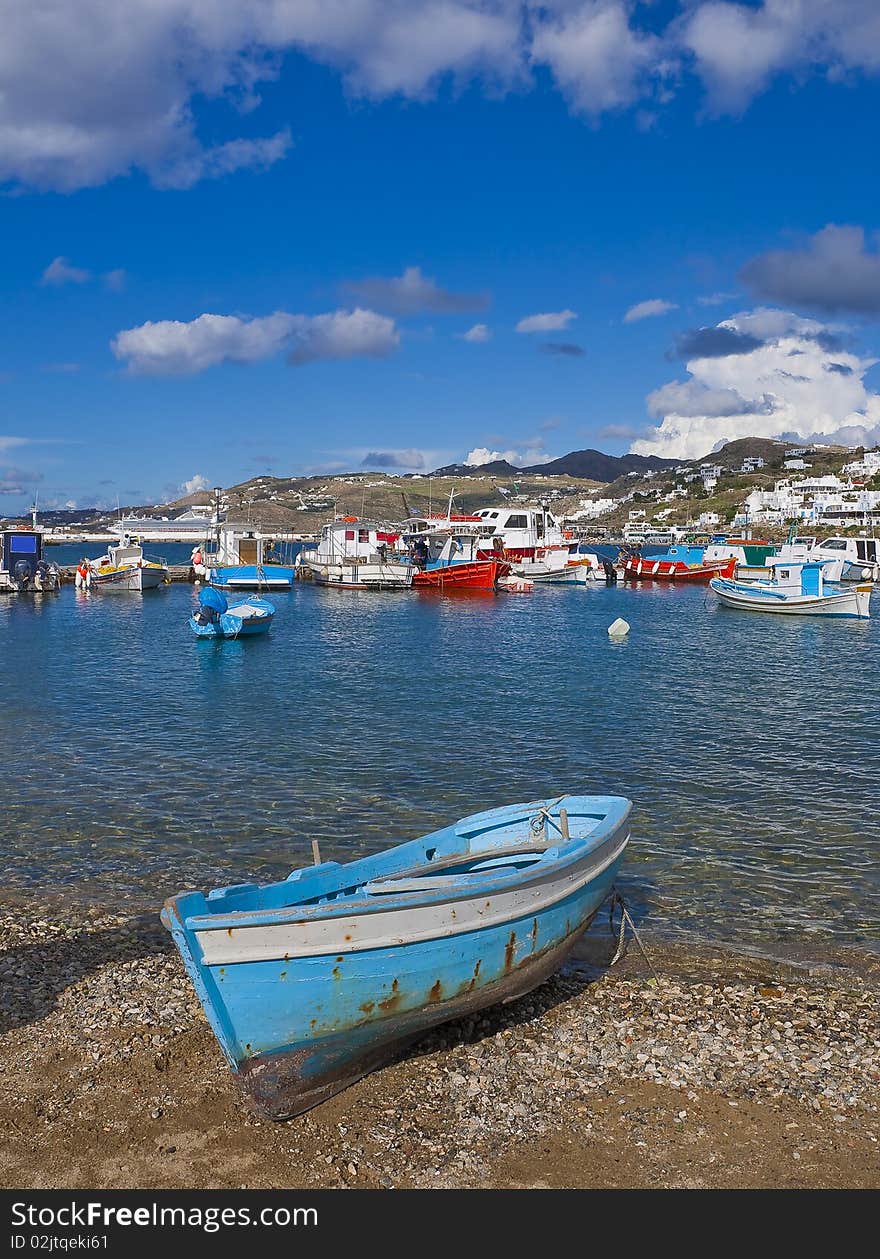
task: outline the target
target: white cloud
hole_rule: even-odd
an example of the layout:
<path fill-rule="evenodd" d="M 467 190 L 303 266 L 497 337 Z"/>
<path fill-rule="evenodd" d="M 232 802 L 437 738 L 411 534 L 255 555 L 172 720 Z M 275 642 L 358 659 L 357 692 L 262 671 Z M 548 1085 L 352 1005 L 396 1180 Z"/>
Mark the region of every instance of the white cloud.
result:
<path fill-rule="evenodd" d="M 210 489 L 211 483 L 208 478 L 200 474 L 196 474 L 181 484 L 179 488 L 181 497 L 187 496 Z"/>
<path fill-rule="evenodd" d="M 874 0 L 768 0 L 756 7 L 710 0 L 696 6 L 682 28 L 681 41 L 696 60 L 696 67 L 707 88 L 711 105 L 719 112 L 739 112 L 780 73 L 823 69 L 830 79 L 842 78 L 847 70 L 875 74 L 880 70 L 880 10 Z"/>
<path fill-rule="evenodd" d="M 847 428 L 880 433 L 880 396 L 867 388 L 863 376 L 877 360 L 859 356 L 850 349 L 841 328 L 780 310 L 761 308 L 722 321 L 717 327 L 743 338 L 746 351 L 691 359 L 686 364 L 690 378 L 662 386 L 647 397 L 650 412 L 662 418 L 660 424 L 630 447 L 634 453 L 698 459 L 723 442 L 747 436 L 778 437 L 795 433 L 806 439 L 829 439 Z"/>
<path fill-rule="evenodd" d="M 565 329 L 578 315 L 573 311 L 567 309 L 560 312 L 542 313 L 523 318 L 515 325 L 515 330 L 520 333 L 526 333 L 554 331 Z"/>
<path fill-rule="evenodd" d="M 467 466 L 478 467 L 494 461 L 505 461 L 515 466 L 519 467 L 548 462 L 555 457 L 546 452 L 539 437 L 523 444 L 519 449 L 493 450 L 486 447 L 475 448 L 468 453 L 464 461 Z"/>
<path fill-rule="evenodd" d="M 660 299 L 650 299 L 639 303 L 628 309 L 623 318 L 623 323 L 630 323 L 657 316 L 663 315 L 679 307 L 676 303 Z"/>
<path fill-rule="evenodd" d="M 649 5 L 629 0 L 373 0 L 180 0 L 81 0 L 72 5 L 50 0 L 4 1 L 0 70 L 0 183 L 64 191 L 97 185 L 139 169 L 158 186 L 184 188 L 201 179 L 267 167 L 281 160 L 292 147 L 289 127 L 264 135 L 254 118 L 261 84 L 278 78 L 284 56 L 296 52 L 338 71 L 349 95 L 426 100 L 446 81 L 459 88 L 477 79 L 488 94 L 534 84 L 534 66 L 546 66 L 573 109 L 594 119 L 605 111 L 634 106 L 643 126 L 691 68 L 701 77 L 715 110 L 740 110 L 778 74 L 825 74 L 830 80 L 880 72 L 880 10 L 874 0 L 766 0 L 745 5 L 712 0 L 688 0 L 683 18 L 670 7 L 666 27 Z M 198 110 L 212 101 L 211 132 L 227 133 L 211 144 L 200 134 Z"/>
<path fill-rule="evenodd" d="M 488 325 L 479 323 L 472 326 L 469 330 L 462 334 L 459 334 L 461 339 L 467 342 L 477 344 L 486 342 L 490 340 L 492 335 Z"/>
<path fill-rule="evenodd" d="M 44 270 L 41 277 L 41 283 L 44 285 L 61 286 L 68 283 L 83 284 L 91 279 L 91 271 L 71 265 L 67 258 L 58 255 Z"/>
<path fill-rule="evenodd" d="M 575 3 L 542 6 L 536 15 L 531 55 L 535 63 L 549 65 L 556 80 L 576 111 L 595 116 L 602 112 L 632 104 L 644 94 L 646 72 L 662 70 L 662 41 L 650 33 L 633 28 L 629 23 L 628 5 L 620 0 L 581 0 Z"/>
<path fill-rule="evenodd" d="M 352 311 L 340 311 L 311 317 L 297 316 L 298 323 L 294 330 L 297 343 L 291 352 L 289 361 L 297 365 L 324 359 L 344 359 L 363 356 L 383 357 L 395 351 L 400 341 L 400 334 L 393 320 L 369 310 L 359 308 Z"/>
<path fill-rule="evenodd" d="M 521 12 L 511 0 L 237 0 L 233 5 L 206 0 L 80 0 L 74 6 L 34 0 L 27 4 L 5 3 L 0 58 L 0 181 L 65 191 L 98 184 L 138 168 L 160 186 L 188 187 L 198 179 L 266 165 L 281 159 L 291 146 L 287 129 L 269 136 L 235 135 L 218 144 L 206 144 L 199 135 L 193 102 L 211 99 L 227 102 L 229 126 L 259 105 L 258 84 L 277 77 L 281 55 L 296 50 L 342 71 L 350 92 L 377 97 L 396 95 L 421 99 L 448 73 L 465 80 L 483 72 L 491 84 L 510 83 L 522 75 Z"/>
<path fill-rule="evenodd" d="M 204 314 L 189 322 L 167 320 L 147 323 L 118 333 L 111 343 L 112 352 L 132 373 L 147 375 L 192 375 L 224 362 L 250 363 L 271 357 L 287 349 L 292 363 L 301 364 L 322 359 L 339 359 L 360 356 L 382 356 L 396 349 L 400 337 L 393 320 L 367 310 L 358 309 L 314 316 L 278 312 L 258 318 Z"/>

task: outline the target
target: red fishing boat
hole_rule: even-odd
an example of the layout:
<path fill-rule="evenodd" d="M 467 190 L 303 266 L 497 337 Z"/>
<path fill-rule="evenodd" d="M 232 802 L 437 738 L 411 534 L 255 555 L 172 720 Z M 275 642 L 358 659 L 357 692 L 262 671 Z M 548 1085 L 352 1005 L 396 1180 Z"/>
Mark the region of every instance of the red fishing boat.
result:
<path fill-rule="evenodd" d="M 420 589 L 453 590 L 495 590 L 499 580 L 510 572 L 511 564 L 503 558 L 484 558 L 479 551 L 482 535 L 475 530 L 452 526 L 446 530 L 436 529 L 429 533 L 403 534 L 403 544 L 407 546 L 416 568 L 413 577 L 413 586 Z"/>
<path fill-rule="evenodd" d="M 500 577 L 508 573 L 510 565 L 495 561 L 457 562 L 446 566 L 430 568 L 416 572 L 413 578 L 413 587 L 443 590 L 455 590 L 459 589 L 492 591 L 496 588 Z"/>
<path fill-rule="evenodd" d="M 683 555 L 672 554 L 672 549 L 663 555 L 645 557 L 628 555 L 623 562 L 623 580 L 633 581 L 648 580 L 665 580 L 679 582 L 707 582 L 714 577 L 733 578 L 737 561 L 735 556 L 719 560 L 688 559 Z"/>

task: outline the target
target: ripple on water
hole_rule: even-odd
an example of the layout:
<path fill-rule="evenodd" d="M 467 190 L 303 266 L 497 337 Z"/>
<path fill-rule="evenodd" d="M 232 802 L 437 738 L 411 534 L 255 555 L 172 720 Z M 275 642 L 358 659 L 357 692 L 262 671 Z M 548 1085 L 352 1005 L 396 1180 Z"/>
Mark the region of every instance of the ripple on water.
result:
<path fill-rule="evenodd" d="M 196 594 L 181 584 L 142 596 L 84 596 L 68 587 L 51 600 L 0 598 L 0 630 L 5 645 L 0 753 L 8 778 L 1 825 L 8 885 L 70 889 L 102 901 L 125 899 L 149 905 L 184 886 L 280 877 L 309 856 L 313 837 L 325 856 L 350 857 L 441 825 L 480 808 L 568 789 L 628 795 L 637 807 L 622 887 L 646 922 L 662 934 L 696 933 L 732 943 L 815 940 L 877 949 L 879 831 L 873 800 L 880 764 L 875 741 L 878 624 L 751 616 L 719 608 L 710 592 L 645 584 L 641 587 L 537 589 L 532 596 L 463 598 L 333 591 L 304 586 L 276 597 L 278 615 L 268 638 L 216 644 L 194 641 L 185 623 Z M 628 640 L 611 643 L 605 629 L 620 614 L 633 625 Z"/>

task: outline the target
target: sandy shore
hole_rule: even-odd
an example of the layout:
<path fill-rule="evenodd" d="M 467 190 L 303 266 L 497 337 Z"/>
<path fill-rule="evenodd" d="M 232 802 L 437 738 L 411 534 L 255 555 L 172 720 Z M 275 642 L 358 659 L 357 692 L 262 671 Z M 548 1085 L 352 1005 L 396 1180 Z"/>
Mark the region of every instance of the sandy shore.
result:
<path fill-rule="evenodd" d="M 306 1115 L 282 1125 L 257 1121 L 247 1114 L 166 933 L 153 915 L 122 917 L 76 907 L 45 906 L 39 914 L 11 898 L 0 907 L 0 1185 L 7 1187 L 169 1188 L 174 1187 L 880 1187 L 880 967 L 869 958 L 856 968 L 801 969 L 702 950 L 650 947 L 657 981 L 634 946 L 610 972 L 602 964 L 614 951 L 604 924 L 593 927 L 580 952 L 581 962 L 519 1002 L 440 1029 L 404 1058 Z"/>

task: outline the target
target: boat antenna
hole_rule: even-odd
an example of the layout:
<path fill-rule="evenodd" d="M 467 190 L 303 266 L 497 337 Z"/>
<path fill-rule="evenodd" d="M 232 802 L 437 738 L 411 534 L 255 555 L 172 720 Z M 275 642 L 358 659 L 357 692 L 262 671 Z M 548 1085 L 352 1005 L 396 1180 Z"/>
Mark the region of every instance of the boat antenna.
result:
<path fill-rule="evenodd" d="M 37 494 L 35 490 L 32 508 L 32 527 L 35 532 L 37 528 Z"/>

